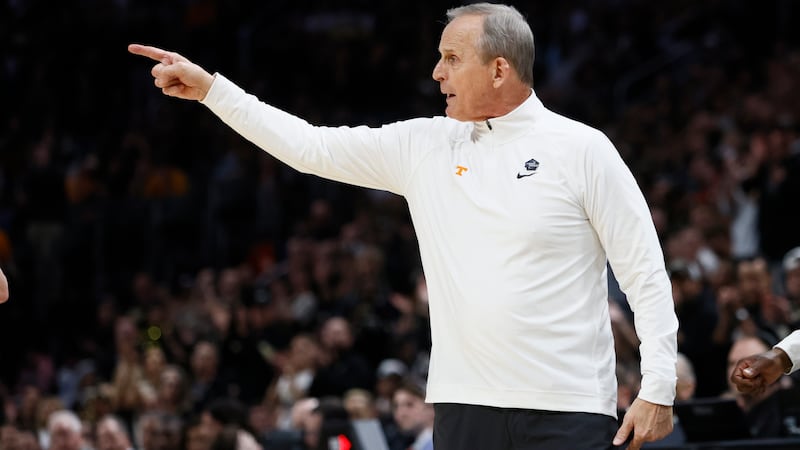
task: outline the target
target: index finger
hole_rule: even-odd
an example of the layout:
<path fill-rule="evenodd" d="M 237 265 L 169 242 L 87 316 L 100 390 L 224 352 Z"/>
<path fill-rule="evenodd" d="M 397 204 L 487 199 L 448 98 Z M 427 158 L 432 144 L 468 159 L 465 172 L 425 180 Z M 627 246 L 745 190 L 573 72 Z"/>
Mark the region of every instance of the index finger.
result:
<path fill-rule="evenodd" d="M 162 62 L 165 58 L 169 58 L 169 52 L 162 49 L 156 47 L 148 46 L 137 44 L 130 44 L 128 47 L 128 51 L 134 54 L 147 57 L 156 61 Z"/>
<path fill-rule="evenodd" d="M 627 448 L 627 450 L 640 450 L 642 446 L 644 443 L 644 439 L 641 437 L 635 435 L 635 432 Z"/>

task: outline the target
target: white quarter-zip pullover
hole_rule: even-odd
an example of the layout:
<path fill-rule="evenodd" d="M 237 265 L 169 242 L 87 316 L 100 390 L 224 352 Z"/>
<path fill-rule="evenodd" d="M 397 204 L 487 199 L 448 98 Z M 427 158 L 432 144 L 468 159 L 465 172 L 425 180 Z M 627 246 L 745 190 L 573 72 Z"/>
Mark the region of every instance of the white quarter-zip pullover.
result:
<path fill-rule="evenodd" d="M 263 103 L 218 74 L 203 103 L 241 135 L 299 171 L 347 183 L 394 192 L 406 198 L 418 238 L 428 292 L 433 346 L 429 371 L 427 401 L 545 410 L 599 413 L 616 417 L 615 355 L 608 312 L 606 261 L 610 262 L 635 315 L 635 327 L 641 341 L 642 382 L 639 397 L 656 404 L 671 405 L 675 394 L 676 335 L 678 324 L 662 254 L 647 205 L 634 178 L 609 140 L 599 131 L 547 110 L 534 94 L 510 114 L 483 122 L 467 123 L 441 117 L 402 121 L 378 128 L 318 127 Z"/>

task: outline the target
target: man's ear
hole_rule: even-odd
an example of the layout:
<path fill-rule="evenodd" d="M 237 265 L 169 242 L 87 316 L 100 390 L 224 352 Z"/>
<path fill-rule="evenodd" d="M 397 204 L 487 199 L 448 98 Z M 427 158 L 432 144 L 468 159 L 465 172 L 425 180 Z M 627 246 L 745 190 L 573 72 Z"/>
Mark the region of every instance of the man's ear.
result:
<path fill-rule="evenodd" d="M 495 57 L 491 63 L 492 77 L 493 83 L 493 87 L 497 88 L 501 86 L 511 75 L 512 69 L 510 65 L 506 59 L 502 57 Z"/>

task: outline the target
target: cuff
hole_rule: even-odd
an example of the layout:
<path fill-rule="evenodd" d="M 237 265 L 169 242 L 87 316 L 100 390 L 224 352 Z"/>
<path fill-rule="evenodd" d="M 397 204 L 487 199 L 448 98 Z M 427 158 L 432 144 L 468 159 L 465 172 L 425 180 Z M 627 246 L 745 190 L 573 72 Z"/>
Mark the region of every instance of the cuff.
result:
<path fill-rule="evenodd" d="M 225 77 L 218 73 L 214 73 L 213 76 L 214 80 L 206 93 L 206 95 L 203 99 L 199 100 L 200 103 L 208 106 L 215 103 L 219 99 L 220 95 L 219 91 L 224 90 L 222 86 L 226 82 L 230 83 Z"/>
<path fill-rule="evenodd" d="M 800 358 L 797 358 L 796 356 L 800 350 L 800 345 L 794 345 L 782 341 L 773 347 L 778 348 L 784 351 L 789 358 L 792 363 L 792 368 L 785 374 L 790 374 L 800 369 Z"/>
<path fill-rule="evenodd" d="M 673 405 L 676 393 L 676 379 L 669 380 L 652 376 L 644 375 L 642 381 L 638 397 L 651 403 L 667 406 Z"/>

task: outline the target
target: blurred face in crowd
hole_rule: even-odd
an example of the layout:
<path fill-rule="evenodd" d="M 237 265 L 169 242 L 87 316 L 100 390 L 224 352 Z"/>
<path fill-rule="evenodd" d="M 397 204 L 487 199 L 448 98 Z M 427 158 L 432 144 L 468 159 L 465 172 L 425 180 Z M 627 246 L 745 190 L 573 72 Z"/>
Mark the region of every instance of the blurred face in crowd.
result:
<path fill-rule="evenodd" d="M 68 424 L 61 422 L 57 422 L 50 427 L 50 445 L 49 450 L 80 450 L 82 446 L 83 442 L 81 431 L 72 429 Z"/>
<path fill-rule="evenodd" d="M 376 412 L 374 406 L 373 399 L 370 393 L 361 389 L 353 389 L 345 393 L 344 400 L 344 407 L 351 419 L 370 419 L 376 417 Z"/>
<path fill-rule="evenodd" d="M 321 413 L 317 411 L 313 411 L 303 418 L 302 426 L 303 436 L 303 440 L 307 448 L 312 449 L 318 448 L 322 426 L 323 418 Z"/>
<path fill-rule="evenodd" d="M 200 341 L 196 345 L 191 357 L 191 364 L 193 372 L 196 376 L 203 377 L 214 376 L 217 370 L 218 358 L 217 350 L 215 346 L 209 342 L 205 341 Z"/>
<path fill-rule="evenodd" d="M 321 339 L 323 346 L 327 349 L 332 349 L 339 350 L 348 349 L 353 345 L 353 340 L 349 324 L 344 318 L 338 317 L 333 317 L 324 323 L 321 333 Z"/>
<path fill-rule="evenodd" d="M 291 340 L 289 358 L 295 370 L 300 370 L 314 367 L 318 358 L 319 348 L 316 342 L 311 337 L 303 335 L 298 335 Z"/>
<path fill-rule="evenodd" d="M 44 397 L 39 401 L 36 412 L 36 421 L 39 426 L 43 428 L 47 426 L 47 419 L 53 412 L 63 408 L 65 406 L 58 397 Z"/>
<path fill-rule="evenodd" d="M 141 417 L 138 426 L 141 444 L 140 450 L 176 450 L 180 447 L 181 435 L 181 422 L 177 416 L 153 414 L 146 414 Z"/>
<path fill-rule="evenodd" d="M 445 28 L 442 34 L 439 46 L 440 59 L 433 70 L 433 78 L 440 83 L 440 91 L 446 95 L 446 116 L 461 121 L 480 121 L 490 117 L 494 106 L 493 69 L 491 64 L 484 63 L 477 47 L 479 37 L 483 34 L 484 17 L 476 15 L 466 15 L 454 19 Z"/>
<path fill-rule="evenodd" d="M 431 405 L 425 403 L 424 399 L 411 393 L 404 389 L 398 389 L 394 395 L 394 419 L 400 429 L 406 432 L 416 433 L 424 429 L 427 423 L 432 422 L 433 409 Z"/>
<path fill-rule="evenodd" d="M 744 296 L 747 303 L 757 302 L 760 294 L 769 291 L 770 279 L 766 263 L 763 259 L 758 258 L 752 261 L 744 261 L 740 262 L 737 272 L 740 290 Z"/>
<path fill-rule="evenodd" d="M 171 366 L 167 366 L 162 373 L 160 378 L 159 393 L 159 400 L 168 404 L 175 405 L 182 400 L 183 390 L 185 381 L 183 373 L 177 367 Z"/>
<path fill-rule="evenodd" d="M 209 428 L 202 424 L 198 424 L 191 427 L 187 430 L 186 444 L 185 448 L 188 450 L 209 450 L 216 436 Z"/>
<path fill-rule="evenodd" d="M 163 450 L 165 447 L 164 431 L 161 422 L 157 416 L 153 415 L 148 416 L 146 415 L 141 418 L 139 423 L 140 443 L 142 450 Z"/>
<path fill-rule="evenodd" d="M 105 418 L 97 426 L 97 438 L 96 446 L 97 450 L 127 450 L 132 446 L 127 434 L 119 422 L 113 419 Z"/>
<path fill-rule="evenodd" d="M 155 378 L 161 374 L 166 364 L 166 359 L 163 350 L 158 347 L 151 347 L 146 350 L 144 357 L 144 369 L 148 376 Z"/>
<path fill-rule="evenodd" d="M 29 450 L 40 450 L 40 447 L 36 438 L 32 432 L 19 430 L 12 426 L 8 425 L 0 427 L 0 449 Z"/>

